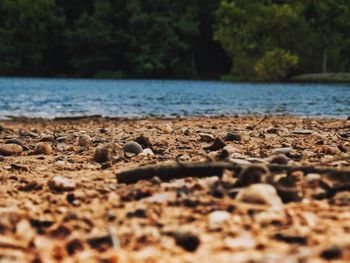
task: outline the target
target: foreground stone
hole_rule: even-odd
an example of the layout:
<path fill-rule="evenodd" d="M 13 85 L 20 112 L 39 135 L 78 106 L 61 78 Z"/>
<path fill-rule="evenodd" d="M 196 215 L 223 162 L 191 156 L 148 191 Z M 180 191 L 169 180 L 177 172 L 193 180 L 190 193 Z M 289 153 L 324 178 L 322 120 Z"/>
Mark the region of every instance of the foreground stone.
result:
<path fill-rule="evenodd" d="M 52 152 L 52 148 L 50 144 L 43 142 L 41 142 L 37 144 L 34 150 L 34 154 L 38 155 L 41 154 L 46 155 L 50 155 Z"/>
<path fill-rule="evenodd" d="M 20 145 L 16 144 L 5 144 L 0 146 L 0 155 L 7 156 L 16 156 L 21 154 L 23 150 L 23 149 Z"/>
<path fill-rule="evenodd" d="M 274 187 L 268 184 L 255 184 L 241 190 L 237 196 L 236 200 L 243 202 L 253 204 L 257 204 L 269 206 L 275 210 L 282 210 L 283 208 L 283 204 L 281 199 L 278 195 Z"/>
<path fill-rule="evenodd" d="M 59 191 L 71 191 L 75 189 L 76 187 L 76 183 L 73 181 L 67 178 L 60 176 L 54 176 L 48 183 L 49 187 L 54 190 Z"/>

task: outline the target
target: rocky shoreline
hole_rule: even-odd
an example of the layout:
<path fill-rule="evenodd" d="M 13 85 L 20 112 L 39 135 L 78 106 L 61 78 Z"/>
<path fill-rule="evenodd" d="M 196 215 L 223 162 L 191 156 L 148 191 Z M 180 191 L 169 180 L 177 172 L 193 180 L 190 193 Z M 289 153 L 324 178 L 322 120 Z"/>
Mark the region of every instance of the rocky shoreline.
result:
<path fill-rule="evenodd" d="M 349 261 L 350 257 L 350 192 L 350 120 L 288 117 L 200 117 L 165 119 L 153 118 L 148 119 L 102 118 L 96 116 L 91 118 L 47 120 L 39 119 L 0 120 L 0 261 L 9 262 L 257 262 L 323 262 L 328 260 Z M 146 169 L 150 174 L 146 180 L 122 181 L 120 174 L 131 176 L 145 173 Z M 219 171 L 210 168 L 229 164 Z M 184 170 L 188 165 L 193 170 Z"/>

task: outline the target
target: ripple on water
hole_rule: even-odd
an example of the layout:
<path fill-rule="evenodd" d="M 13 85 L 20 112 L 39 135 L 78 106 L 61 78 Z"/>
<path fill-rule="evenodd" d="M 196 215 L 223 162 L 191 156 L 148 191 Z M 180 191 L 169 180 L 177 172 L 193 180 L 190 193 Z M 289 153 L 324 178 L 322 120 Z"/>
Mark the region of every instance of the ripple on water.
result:
<path fill-rule="evenodd" d="M 119 80 L 44 79 L 8 78 L 0 78 L 0 118 L 9 115 L 15 116 L 44 117 L 91 115 L 99 114 L 107 116 L 180 116 L 207 115 L 236 114 L 287 114 L 307 116 L 324 116 L 347 117 L 350 113 L 350 85 L 306 84 L 263 84 L 233 83 L 209 81 Z"/>

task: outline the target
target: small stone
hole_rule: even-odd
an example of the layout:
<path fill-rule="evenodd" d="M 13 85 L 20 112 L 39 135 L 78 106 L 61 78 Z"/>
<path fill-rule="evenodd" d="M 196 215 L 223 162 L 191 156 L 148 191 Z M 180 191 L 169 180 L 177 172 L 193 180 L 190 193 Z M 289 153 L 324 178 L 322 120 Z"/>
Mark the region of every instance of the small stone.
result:
<path fill-rule="evenodd" d="M 244 186 L 248 186 L 254 184 L 261 183 L 265 182 L 266 179 L 269 174 L 269 171 L 267 167 L 263 165 L 251 165 L 241 171 L 238 177 L 237 185 L 241 187 Z"/>
<path fill-rule="evenodd" d="M 72 181 L 72 180 L 65 177 L 59 176 L 54 176 L 48 183 L 49 187 L 54 190 L 61 191 L 71 191 L 75 189 L 76 187 L 76 183 Z"/>
<path fill-rule="evenodd" d="M 215 211 L 209 214 L 209 226 L 212 230 L 213 229 L 220 227 L 223 223 L 228 221 L 230 219 L 231 215 L 231 214 L 226 211 Z"/>
<path fill-rule="evenodd" d="M 91 137 L 89 135 L 85 134 L 81 135 L 77 138 L 77 145 L 82 147 L 86 147 L 90 145 L 91 143 Z"/>
<path fill-rule="evenodd" d="M 225 151 L 230 155 L 234 153 L 237 153 L 238 151 L 238 149 L 230 145 L 225 146 L 222 150 Z"/>
<path fill-rule="evenodd" d="M 5 159 L 5 157 L 1 155 L 0 156 L 0 162 L 4 161 Z"/>
<path fill-rule="evenodd" d="M 230 160 L 230 161 L 236 164 L 241 165 L 249 165 L 253 164 L 249 161 L 244 159 L 233 158 L 231 159 Z"/>
<path fill-rule="evenodd" d="M 95 162 L 100 163 L 105 163 L 110 161 L 112 157 L 112 153 L 108 146 L 103 145 L 98 147 L 97 147 L 94 152 L 93 159 Z"/>
<path fill-rule="evenodd" d="M 287 154 L 293 151 L 293 148 L 291 147 L 285 147 L 281 148 L 276 148 L 272 150 L 272 154 Z"/>
<path fill-rule="evenodd" d="M 174 235 L 176 244 L 181 247 L 185 250 L 191 252 L 195 252 L 199 246 L 200 244 L 200 240 L 197 235 L 194 234 L 189 232 L 176 232 Z"/>
<path fill-rule="evenodd" d="M 57 137 L 56 141 L 60 143 L 64 142 L 66 139 L 66 137 L 62 136 L 61 137 Z"/>
<path fill-rule="evenodd" d="M 286 165 L 288 164 L 289 160 L 285 155 L 281 154 L 280 154 L 276 156 L 271 160 L 271 164 Z"/>
<path fill-rule="evenodd" d="M 242 137 L 241 139 L 241 135 L 234 133 L 231 132 L 227 133 L 227 134 L 224 139 L 226 141 L 237 141 L 237 142 L 241 141 Z"/>
<path fill-rule="evenodd" d="M 52 152 L 52 148 L 50 144 L 42 142 L 41 142 L 37 144 L 34 149 L 34 154 L 39 155 L 37 154 L 50 155 Z"/>
<path fill-rule="evenodd" d="M 66 163 L 63 161 L 57 161 L 55 164 L 56 167 L 60 169 L 64 169 L 66 167 Z"/>
<path fill-rule="evenodd" d="M 7 141 L 6 139 L 5 144 L 15 144 L 19 145 L 23 147 L 24 145 L 23 141 L 17 138 L 13 138 L 8 140 Z"/>
<path fill-rule="evenodd" d="M 147 148 L 145 149 L 144 149 L 140 155 L 145 156 L 154 157 L 155 155 L 151 149 Z"/>
<path fill-rule="evenodd" d="M 190 130 L 185 128 L 186 129 L 182 129 L 182 131 L 183 135 L 188 136 L 192 135 L 191 134 Z"/>
<path fill-rule="evenodd" d="M 236 198 L 236 200 L 247 203 L 265 205 L 269 206 L 274 209 L 278 210 L 282 210 L 283 208 L 283 204 L 281 199 L 278 195 L 274 187 L 268 184 L 254 184 L 250 186 L 241 190 L 238 194 Z"/>
<path fill-rule="evenodd" d="M 223 149 L 226 145 L 220 138 L 216 138 L 212 145 L 204 148 L 204 150 L 213 151 L 217 151 Z"/>
<path fill-rule="evenodd" d="M 344 206 L 348 207 L 350 204 L 350 193 L 348 192 L 339 192 L 333 197 L 331 201 L 332 205 L 340 206 Z"/>
<path fill-rule="evenodd" d="M 298 185 L 297 181 L 298 179 L 292 176 L 284 176 L 286 177 L 281 177 L 275 185 L 274 185 L 276 189 L 278 194 L 281 198 L 284 203 L 295 202 L 300 202 L 303 198 L 302 190 L 300 186 Z"/>
<path fill-rule="evenodd" d="M 309 135 L 313 133 L 313 131 L 308 129 L 302 129 L 298 128 L 294 130 L 293 133 L 293 134 L 302 135 Z"/>
<path fill-rule="evenodd" d="M 135 142 L 139 143 L 142 147 L 142 148 L 146 149 L 147 148 L 152 148 L 152 144 L 149 139 L 150 138 L 143 136 L 145 135 L 141 135 L 135 139 Z"/>
<path fill-rule="evenodd" d="M 314 173 L 310 173 L 306 175 L 306 179 L 305 177 L 307 183 L 310 183 L 321 180 L 322 176 L 320 174 Z"/>
<path fill-rule="evenodd" d="M 339 148 L 335 146 L 322 146 L 320 149 L 320 153 L 322 153 L 328 155 L 335 155 L 341 152 Z"/>
<path fill-rule="evenodd" d="M 100 133 L 106 134 L 110 131 L 106 128 L 102 128 L 98 131 L 100 131 Z"/>
<path fill-rule="evenodd" d="M 215 137 L 213 135 L 205 133 L 200 133 L 198 134 L 200 137 L 200 141 L 205 142 L 211 142 L 215 140 Z"/>
<path fill-rule="evenodd" d="M 4 145 L 0 145 L 0 155 L 7 156 L 17 156 L 21 154 L 23 150 L 22 146 L 21 146 L 17 144 L 2 144 Z"/>
<path fill-rule="evenodd" d="M 162 129 L 163 133 L 168 134 L 172 133 L 173 131 L 173 130 L 169 124 L 167 124 L 163 126 Z"/>
<path fill-rule="evenodd" d="M 324 259 L 328 261 L 333 260 L 340 259 L 342 257 L 342 253 L 341 249 L 335 246 L 326 249 L 321 252 L 320 256 Z"/>
<path fill-rule="evenodd" d="M 138 154 L 142 153 L 143 150 L 141 145 L 139 143 L 132 141 L 128 142 L 123 146 L 124 153 Z"/>
<path fill-rule="evenodd" d="M 42 138 L 41 136 L 40 142 L 54 142 L 55 138 L 53 135 L 42 135 Z"/>
<path fill-rule="evenodd" d="M 266 133 L 271 134 L 277 134 L 278 133 L 278 129 L 274 127 L 268 129 L 267 128 Z"/>

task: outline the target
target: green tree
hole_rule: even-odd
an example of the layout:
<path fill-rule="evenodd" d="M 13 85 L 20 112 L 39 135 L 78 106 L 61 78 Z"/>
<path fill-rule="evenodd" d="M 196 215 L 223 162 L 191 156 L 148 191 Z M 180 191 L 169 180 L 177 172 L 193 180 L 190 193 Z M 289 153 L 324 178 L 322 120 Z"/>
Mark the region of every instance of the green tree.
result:
<path fill-rule="evenodd" d="M 50 74 L 52 69 L 55 67 L 54 62 L 48 58 L 61 40 L 61 35 L 64 24 L 64 20 L 59 14 L 59 10 L 57 9 L 53 0 L 38 0 L 34 1 L 28 0 L 2 0 L 0 4 L 0 74 L 6 74 L 39 75 L 45 75 Z"/>
<path fill-rule="evenodd" d="M 349 19 L 350 15 L 350 5 L 349 1 L 343 0 L 308 0 L 304 2 L 304 14 L 306 21 L 312 30 L 317 33 L 313 40 L 313 47 L 316 52 L 315 57 L 320 57 L 319 64 L 322 65 L 321 69 L 323 73 L 328 73 L 330 61 L 332 66 L 332 70 L 336 71 L 343 70 L 344 63 L 338 63 L 342 60 L 341 55 L 342 50 L 348 47 L 350 35 L 350 23 Z"/>
<path fill-rule="evenodd" d="M 83 13 L 76 23 L 75 30 L 70 31 L 67 35 L 69 51 L 71 58 L 71 64 L 79 76 L 91 77 L 100 72 L 119 72 L 128 69 L 125 52 L 130 44 L 130 38 L 127 34 L 127 24 L 126 1 L 117 1 L 113 3 L 106 1 L 99 0 L 95 2 L 94 11 L 90 16 L 87 12 Z"/>
<path fill-rule="evenodd" d="M 168 76 L 177 77 L 190 77 L 195 75 L 196 71 L 194 57 L 194 46 L 195 40 L 199 33 L 195 1 L 190 0 L 185 2 L 177 1 L 149 0 L 131 0 L 128 5 L 128 9 L 130 13 L 129 28 L 129 32 L 132 38 L 130 49 L 128 53 L 128 57 L 133 67 L 133 71 L 136 76 L 145 77 L 164 77 Z"/>
<path fill-rule="evenodd" d="M 221 43 L 232 59 L 233 63 L 232 73 L 251 79 L 255 77 L 255 66 L 258 60 L 262 58 L 268 52 L 278 48 L 295 53 L 301 50 L 300 41 L 296 36 L 302 37 L 306 31 L 303 25 L 303 21 L 300 17 L 301 10 L 301 5 L 278 1 L 262 1 L 254 0 L 250 1 L 240 0 L 222 0 L 216 14 L 218 21 L 216 25 L 215 38 Z"/>
<path fill-rule="evenodd" d="M 266 53 L 262 58 L 258 60 L 255 66 L 255 71 L 259 79 L 265 81 L 278 81 L 285 80 L 290 74 L 293 69 L 298 63 L 299 57 L 289 52 L 278 48 L 276 48 L 271 51 L 266 52 Z"/>

